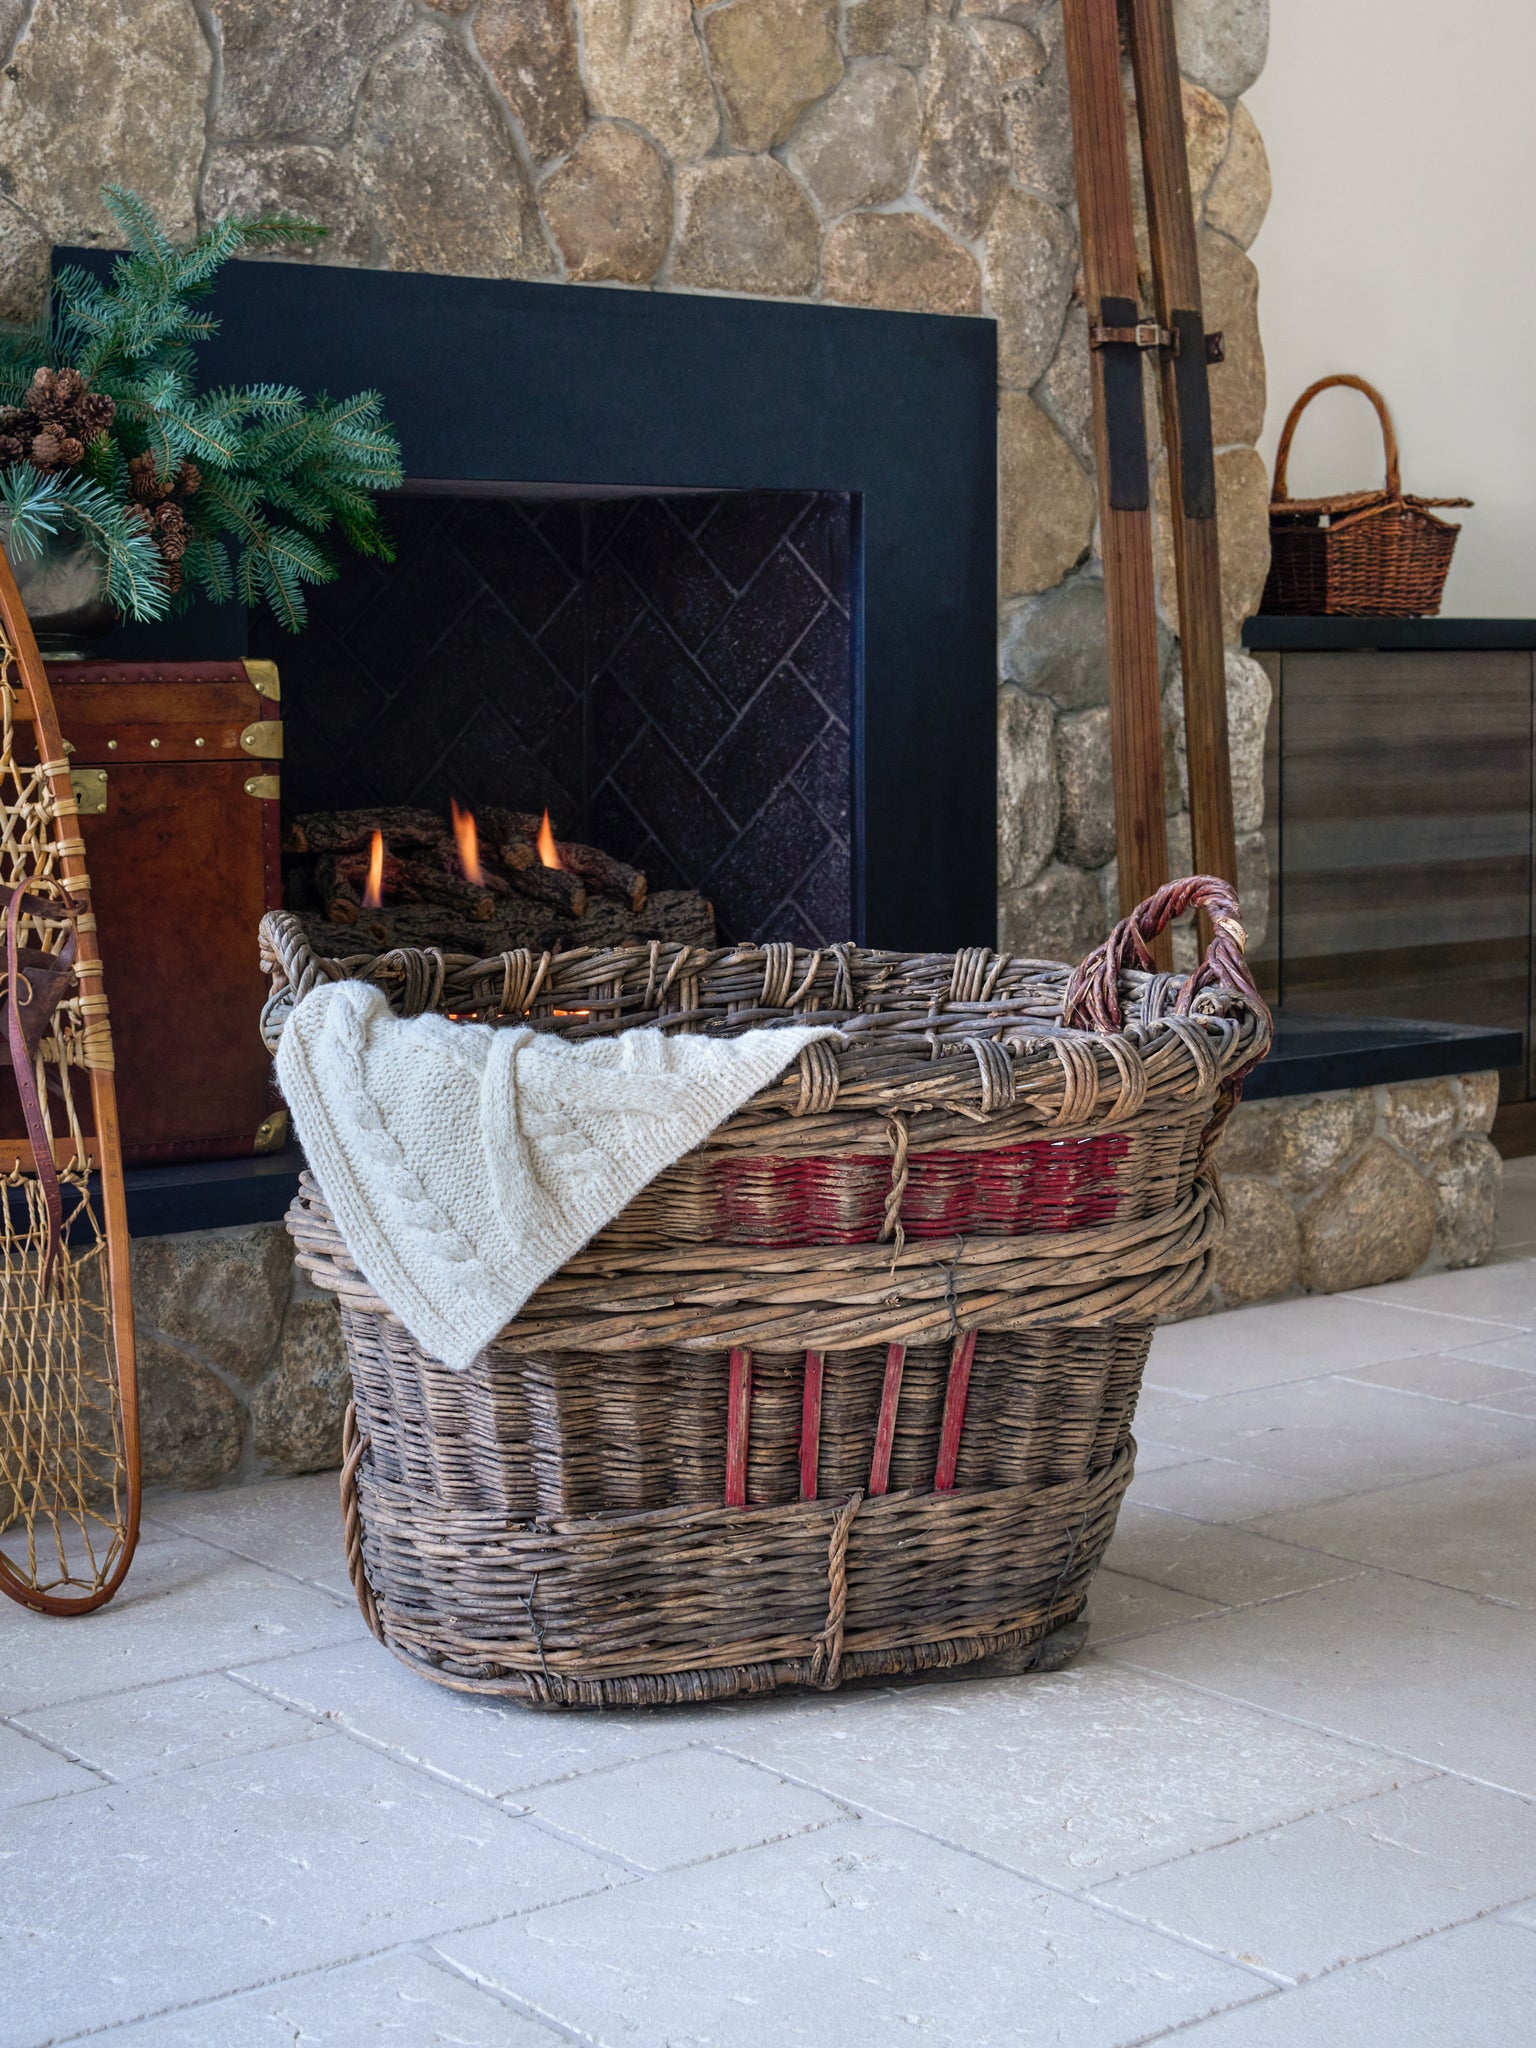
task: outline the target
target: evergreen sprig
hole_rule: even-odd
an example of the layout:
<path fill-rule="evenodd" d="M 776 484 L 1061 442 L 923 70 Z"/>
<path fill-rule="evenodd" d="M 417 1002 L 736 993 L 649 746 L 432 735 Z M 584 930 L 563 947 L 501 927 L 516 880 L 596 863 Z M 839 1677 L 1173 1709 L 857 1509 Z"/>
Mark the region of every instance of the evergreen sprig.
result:
<path fill-rule="evenodd" d="M 326 229 L 285 215 L 217 221 L 189 242 L 174 242 L 140 195 L 110 184 L 102 196 L 128 247 L 105 281 L 70 267 L 55 277 L 49 318 L 38 327 L 0 335 L 0 405 L 23 407 L 38 367 L 72 368 L 113 404 L 112 426 L 92 440 L 67 476 L 20 458 L 0 469 L 0 503 L 17 553 L 35 553 L 43 534 L 65 524 L 91 535 L 107 560 L 108 597 L 133 619 L 150 619 L 185 605 L 195 589 L 222 603 L 237 594 L 248 606 L 265 602 L 292 631 L 305 623 L 305 586 L 332 581 L 338 566 L 320 539 L 333 528 L 356 551 L 389 561 L 394 555 L 378 516 L 375 496 L 402 481 L 400 450 L 376 391 L 310 401 L 294 386 L 268 384 L 198 391 L 196 347 L 219 327 L 202 306 L 223 263 L 243 251 L 316 241 Z"/>

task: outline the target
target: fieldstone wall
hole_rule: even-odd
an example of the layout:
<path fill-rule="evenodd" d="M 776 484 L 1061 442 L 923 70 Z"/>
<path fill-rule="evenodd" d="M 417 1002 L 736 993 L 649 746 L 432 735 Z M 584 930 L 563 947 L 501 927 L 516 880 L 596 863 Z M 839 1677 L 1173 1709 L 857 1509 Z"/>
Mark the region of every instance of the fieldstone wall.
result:
<path fill-rule="evenodd" d="M 943 313 L 991 312 L 1000 325 L 1000 944 L 1074 960 L 1101 936 L 1115 901 L 1103 619 L 1095 552 L 1087 354 L 1059 0 L 418 0 L 0 0 L 0 315 L 26 315 L 39 304 L 50 243 L 108 239 L 97 186 L 104 176 L 138 187 L 178 232 L 213 214 L 279 207 L 325 219 L 333 233 L 314 261 L 622 286 L 758 294 Z M 1269 0 L 1175 0 L 1208 325 L 1225 330 L 1228 360 L 1212 372 L 1228 639 L 1256 604 L 1267 565 L 1267 477 L 1254 447 L 1265 411 L 1255 272 L 1245 252 L 1262 221 L 1270 192 L 1263 146 L 1241 97 L 1262 69 Z M 1230 668 L 1244 899 L 1255 940 L 1265 904 L 1259 770 L 1263 679 L 1237 654 Z M 1165 517 L 1159 524 L 1173 868 L 1188 867 L 1171 557 Z"/>
<path fill-rule="evenodd" d="M 1488 1136 L 1498 1102 L 1498 1076 L 1489 1073 L 1240 1104 L 1217 1150 L 1228 1220 L 1208 1307 L 1238 1306 L 1295 1292 L 1331 1293 L 1377 1285 L 1425 1270 L 1473 1266 L 1487 1258 L 1495 1243 L 1501 1161 Z"/>

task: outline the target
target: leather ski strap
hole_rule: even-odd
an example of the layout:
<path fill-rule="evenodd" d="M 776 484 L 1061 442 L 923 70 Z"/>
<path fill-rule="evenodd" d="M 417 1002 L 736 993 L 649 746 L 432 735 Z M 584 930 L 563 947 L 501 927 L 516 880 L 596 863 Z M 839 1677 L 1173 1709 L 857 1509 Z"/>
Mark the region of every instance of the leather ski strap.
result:
<path fill-rule="evenodd" d="M 70 906 L 33 896 L 24 882 L 13 890 L 5 908 L 5 1001 L 7 1048 L 49 1225 L 46 1251 L 41 1271 L 41 1292 L 48 1293 L 63 1233 L 63 1198 L 48 1125 L 38 1093 L 35 1066 L 37 1050 L 58 1006 L 76 982 L 72 964 L 74 941 L 72 931 L 61 954 L 39 956 L 29 948 L 24 963 L 18 937 L 19 923 L 24 915 L 60 916 Z"/>

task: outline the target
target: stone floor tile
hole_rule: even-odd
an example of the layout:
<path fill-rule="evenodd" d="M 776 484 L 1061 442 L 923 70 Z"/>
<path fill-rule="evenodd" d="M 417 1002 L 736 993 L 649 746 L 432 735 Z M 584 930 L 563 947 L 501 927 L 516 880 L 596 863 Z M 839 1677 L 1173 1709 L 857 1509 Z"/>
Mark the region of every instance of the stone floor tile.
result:
<path fill-rule="evenodd" d="M 1536 1624 L 1527 1612 L 1396 1574 L 1368 1572 L 1290 1598 L 1187 1623 L 1107 1649 L 1100 1655 L 1408 1754 L 1432 1764 L 1536 1797 L 1536 1742 L 1532 1738 L 1532 1701 L 1536 1696 Z"/>
<path fill-rule="evenodd" d="M 1476 1360 L 1455 1352 L 1423 1355 L 1350 1370 L 1339 1377 L 1460 1404 L 1470 1403 L 1498 1407 L 1514 1398 L 1517 1402 L 1536 1397 L 1536 1377 L 1530 1372 Z"/>
<path fill-rule="evenodd" d="M 837 1710 L 843 1701 L 830 1694 L 752 1703 L 743 1708 L 543 1713 L 509 1702 L 463 1694 L 436 1685 L 408 1670 L 369 1636 L 344 1647 L 244 1666 L 234 1675 L 271 1698 L 325 1718 L 340 1729 L 492 1797 L 505 1797 L 579 1773 L 688 1745 L 733 1728 L 737 1712 L 798 1721 Z"/>
<path fill-rule="evenodd" d="M 708 1859 L 849 1818 L 847 1809 L 822 1794 L 791 1783 L 772 1772 L 711 1749 L 698 1747 L 653 1755 L 634 1762 L 590 1772 L 532 1793 L 527 1802 L 530 1812 L 596 1848 L 609 1850 L 648 1870 L 663 1870 Z"/>
<path fill-rule="evenodd" d="M 1437 1273 L 1394 1283 L 1336 1299 L 1429 1313 L 1437 1322 L 1449 1316 L 1476 1318 L 1536 1331 L 1536 1259 L 1496 1259 L 1480 1268 Z M 1435 1349 L 1456 1348 L 1460 1340 L 1453 1338 L 1436 1343 Z"/>
<path fill-rule="evenodd" d="M 1465 1921 L 1522 1898 L 1536 1875 L 1536 1804 L 1457 1779 L 1442 1776 L 1111 1883 L 1094 1894 L 1150 1924 L 1293 1978 L 1311 1977 Z"/>
<path fill-rule="evenodd" d="M 325 1732 L 319 1723 L 246 1688 L 219 1672 L 132 1691 L 24 1712 L 14 1717 L 20 1725 L 121 1782 L 292 1742 L 310 1740 Z"/>
<path fill-rule="evenodd" d="M 1137 1429 L 1135 1467 L 1137 1474 L 1147 1474 L 1193 1462 L 1193 1454 L 1177 1446 L 1164 1442 L 1149 1434 L 1144 1434 Z"/>
<path fill-rule="evenodd" d="M 619 1868 L 482 1801 L 335 1736 L 12 1811 L 6 1820 L 0 1922 L 7 1994 L 0 2004 L 0 2048 L 27 2048 L 459 1927 L 596 1890 L 621 1878 Z"/>
<path fill-rule="evenodd" d="M 1340 1498 L 1322 1505 L 1265 1518 L 1257 1527 L 1287 1543 L 1307 1545 L 1335 1556 L 1536 1609 L 1536 1459 L 1518 1459 L 1495 1466 L 1453 1473 L 1406 1485 Z"/>
<path fill-rule="evenodd" d="M 1510 2048 L 1536 2038 L 1536 1936 L 1506 1922 L 1485 1920 L 1435 1936 L 1296 1988 L 1285 1990 L 1175 2034 L 1169 2048 L 1332 2048 Z"/>
<path fill-rule="evenodd" d="M 372 1961 L 301 1976 L 287 1982 L 112 2030 L 96 2038 L 108 2048 L 307 2048 L 482 2048 L 552 2048 L 563 2037 L 513 2011 L 438 1960 L 405 1951 Z"/>
<path fill-rule="evenodd" d="M 150 1495 L 145 1515 L 154 1525 L 200 1537 L 289 1574 L 319 1583 L 346 1597 L 353 1597 L 346 1562 L 336 1473 L 322 1473 L 209 1492 L 166 1492 Z"/>
<path fill-rule="evenodd" d="M 1177 1429 L 1176 1441 L 1214 1456 L 1233 1458 L 1331 1486 L 1337 1492 L 1369 1489 L 1536 1453 L 1536 1419 L 1433 1401 L 1338 1377 L 1325 1377 L 1292 1384 L 1282 1394 L 1260 1389 L 1209 1398 L 1164 1429 Z M 1185 1467 L 1164 1475 L 1172 1483 Z"/>
<path fill-rule="evenodd" d="M 99 1787 L 103 1780 L 93 1772 L 60 1755 L 27 1734 L 0 1725 L 0 1810 Z"/>
<path fill-rule="evenodd" d="M 1464 1304 L 1448 1315 L 1414 1314 L 1395 1300 L 1396 1290 L 1387 1288 L 1366 1295 L 1315 1297 L 1243 1308 L 1157 1330 L 1145 1374 L 1148 1386 L 1194 1395 L 1224 1394 L 1286 1383 L 1419 1352 L 1436 1352 L 1511 1332 L 1488 1330 L 1463 1319 L 1481 1314 L 1453 1289 L 1446 1300 Z M 1497 1319 L 1524 1328 L 1522 1316 Z M 1454 1283 L 1475 1275 L 1439 1276 Z"/>
<path fill-rule="evenodd" d="M 1242 1524 L 1268 1514 L 1309 1505 L 1335 1497 L 1347 1489 L 1332 1481 L 1301 1479 L 1236 1459 L 1208 1458 L 1134 1479 L 1128 1498 L 1146 1506 L 1161 1508 L 1207 1523 Z"/>
<path fill-rule="evenodd" d="M 61 1621 L 0 1602 L 0 1711 L 8 1713 L 137 1687 L 290 1651 L 355 1640 L 364 1630 L 355 1605 L 186 1537 L 153 1545 L 134 1561 L 124 1585 L 109 1606 L 87 1618 Z"/>
<path fill-rule="evenodd" d="M 1129 1660 L 1166 1637 L 1154 1633 L 1088 1658 L 1062 1674 L 954 1685 L 862 1702 L 859 1711 L 801 1727 L 742 1731 L 728 1746 L 840 1798 L 968 1848 L 1028 1875 L 1073 1888 L 1091 1884 L 1428 1775 L 1428 1769 L 1283 1723 L 1228 1702 L 1127 1671 L 1105 1657 Z M 1215 1624 L 1196 1620 L 1166 1632 L 1176 1638 Z"/>
<path fill-rule="evenodd" d="M 1347 1574 L 1351 1566 L 1319 1551 L 1243 1529 L 1203 1522 L 1129 1501 L 1123 1508 L 1106 1560 L 1118 1570 L 1220 1606 L 1234 1606 L 1296 1592 Z"/>
<path fill-rule="evenodd" d="M 1531 1376 L 1536 1374 L 1536 1332 L 1522 1332 L 1513 1336 L 1482 1343 L 1457 1346 L 1454 1354 L 1457 1358 L 1486 1364 Z"/>
<path fill-rule="evenodd" d="M 651 1878 L 592 1905 L 577 1904 L 439 1940 L 438 1950 L 479 1977 L 588 2039 L 653 2048 L 685 2043 L 724 2048 L 889 2048 L 911 2038 L 936 2048 L 1015 2048 L 1055 2041 L 1079 2048 L 1117 2048 L 1251 1994 L 1252 1974 L 903 1830 L 874 1824 L 844 1824 L 707 1865 Z"/>
<path fill-rule="evenodd" d="M 1138 1634 L 1218 1610 L 1221 1603 L 1199 1599 L 1109 1568 L 1101 1568 L 1093 1579 L 1089 1603 L 1089 1630 L 1087 1641 L 1090 1647 Z"/>

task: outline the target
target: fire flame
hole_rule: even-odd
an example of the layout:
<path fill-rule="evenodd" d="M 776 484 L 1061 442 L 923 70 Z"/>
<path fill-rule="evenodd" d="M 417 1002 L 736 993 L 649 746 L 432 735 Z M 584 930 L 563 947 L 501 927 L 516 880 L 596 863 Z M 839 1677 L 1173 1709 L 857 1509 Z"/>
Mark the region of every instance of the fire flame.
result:
<path fill-rule="evenodd" d="M 378 908 L 382 906 L 382 895 L 385 847 L 382 832 L 376 828 L 372 834 L 366 882 L 362 905 L 366 908 Z"/>
<path fill-rule="evenodd" d="M 561 869 L 563 864 L 559 857 L 551 825 L 548 809 L 545 808 L 536 841 L 536 848 L 541 862 L 544 867 L 552 869 Z"/>
<path fill-rule="evenodd" d="M 466 809 L 461 811 L 456 801 L 451 799 L 452 824 L 461 868 L 465 879 L 477 888 L 484 885 L 484 875 L 479 856 L 477 830 L 473 811 Z"/>

